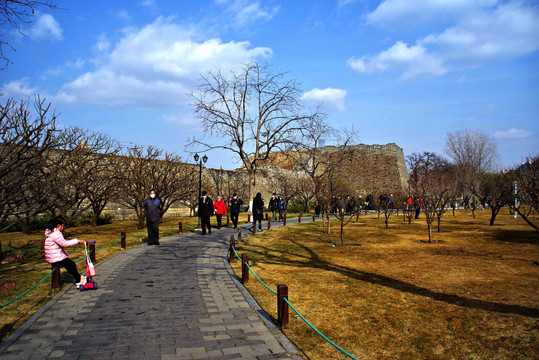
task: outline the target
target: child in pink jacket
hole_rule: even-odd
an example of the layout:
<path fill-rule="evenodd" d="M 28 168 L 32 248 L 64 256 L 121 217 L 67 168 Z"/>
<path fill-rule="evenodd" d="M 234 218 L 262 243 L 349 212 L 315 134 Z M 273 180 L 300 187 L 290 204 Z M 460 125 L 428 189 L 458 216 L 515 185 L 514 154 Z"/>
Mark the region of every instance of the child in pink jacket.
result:
<path fill-rule="evenodd" d="M 76 265 L 71 259 L 69 259 L 67 254 L 64 250 L 64 248 L 76 245 L 83 242 L 83 240 L 74 239 L 72 240 L 66 240 L 63 236 L 62 232 L 64 229 L 64 224 L 62 220 L 58 219 L 52 219 L 48 224 L 45 234 L 46 239 L 44 244 L 45 256 L 47 262 L 52 264 L 57 263 L 68 271 L 73 277 L 75 281 L 75 285 L 78 289 L 81 284 L 81 275 L 78 272 Z M 83 275 L 82 280 L 84 282 L 85 278 Z"/>

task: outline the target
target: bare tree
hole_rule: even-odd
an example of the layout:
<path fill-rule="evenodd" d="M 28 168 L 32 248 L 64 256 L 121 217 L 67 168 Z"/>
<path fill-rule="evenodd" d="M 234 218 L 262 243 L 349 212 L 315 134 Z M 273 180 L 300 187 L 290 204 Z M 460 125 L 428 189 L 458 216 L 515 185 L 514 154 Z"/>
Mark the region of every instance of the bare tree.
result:
<path fill-rule="evenodd" d="M 412 194 L 420 199 L 420 205 L 425 215 L 428 229 L 429 242 L 432 242 L 432 224 L 437 217 L 441 219 L 440 211 L 445 211 L 445 205 L 447 202 L 448 195 L 454 186 L 454 182 L 451 175 L 447 169 L 447 162 L 433 153 L 425 152 L 421 154 L 414 153 L 406 158 L 410 169 L 410 178 Z"/>
<path fill-rule="evenodd" d="M 91 208 L 94 210 L 94 216 L 93 223 L 97 224 L 97 219 L 110 197 L 110 192 L 115 184 L 112 178 L 111 169 L 116 167 L 110 162 L 120 150 L 119 144 L 114 139 L 99 133 L 76 127 L 66 128 L 62 133 L 62 148 L 57 150 L 53 156 L 56 160 L 54 169 L 56 176 L 52 182 L 60 187 L 63 182 L 65 186 L 51 196 L 52 205 L 51 209 L 61 217 L 67 224 L 71 224 L 74 220 Z"/>
<path fill-rule="evenodd" d="M 28 101 L 22 101 L 18 104 L 10 98 L 5 105 L 0 105 L 0 222 L 5 223 L 9 216 L 23 216 L 30 213 L 38 213 L 44 210 L 44 201 L 55 189 L 51 186 L 42 186 L 56 176 L 46 165 L 50 154 L 59 144 L 59 140 L 56 130 L 57 114 L 50 114 L 50 104 L 46 104 L 44 99 L 35 98 L 34 111 L 30 110 Z M 0 231 L 5 231 L 16 223 L 13 222 L 2 227 Z"/>
<path fill-rule="evenodd" d="M 288 206 L 289 202 L 297 198 L 300 194 L 299 179 L 301 175 L 295 172 L 284 169 L 274 165 L 269 165 L 264 168 L 264 170 L 268 171 L 268 180 L 271 188 L 278 194 L 282 196 L 287 206 Z"/>
<path fill-rule="evenodd" d="M 183 163 L 179 155 L 172 153 L 165 153 L 162 160 L 158 160 L 158 169 L 154 174 L 154 184 L 152 188 L 156 191 L 162 202 L 161 219 L 171 206 L 189 197 L 194 184 L 198 184 L 196 180 L 196 176 L 198 172 L 195 166 Z"/>
<path fill-rule="evenodd" d="M 489 222 L 490 226 L 494 225 L 496 217 L 501 209 L 511 203 L 513 198 L 512 193 L 512 182 L 508 175 L 501 173 L 488 173 L 482 175 L 479 179 L 479 186 L 474 188 L 474 193 L 482 203 L 486 204 L 491 209 L 491 217 Z"/>
<path fill-rule="evenodd" d="M 37 9 L 41 8 L 58 9 L 57 5 L 51 1 L 18 0 L 0 0 L 0 26 L 9 26 L 24 35 L 21 28 L 22 25 L 30 23 L 34 21 L 34 17 Z M 6 46 L 12 50 L 15 50 L 13 46 L 3 39 L 0 39 L 0 61 L 6 63 L 0 69 L 5 70 L 9 65 L 13 63 L 5 54 L 4 50 Z"/>
<path fill-rule="evenodd" d="M 145 221 L 144 203 L 150 190 L 152 190 L 154 185 L 153 176 L 157 170 L 157 162 L 163 151 L 151 146 L 146 148 L 136 146 L 127 150 L 125 155 L 118 166 L 122 175 L 121 179 L 121 187 L 120 202 L 134 210 L 138 220 L 138 228 L 143 229 Z"/>
<path fill-rule="evenodd" d="M 510 174 L 516 186 L 516 193 L 515 195 L 517 206 L 512 200 L 511 205 L 516 212 L 537 232 L 539 232 L 539 228 L 537 224 L 537 220 L 539 213 L 539 156 L 536 156 L 532 159 L 528 159 L 526 163 L 516 167 Z"/>
<path fill-rule="evenodd" d="M 459 181 L 459 185 L 463 191 L 471 192 L 472 198 L 474 195 L 474 191 L 479 185 L 479 179 L 481 175 L 494 170 L 497 164 L 498 157 L 497 148 L 495 141 L 483 132 L 470 130 L 466 129 L 448 133 L 446 139 L 446 153 L 451 159 L 456 166 Z M 475 218 L 475 206 L 472 206 L 472 213 Z M 472 199 L 472 203 L 475 204 L 475 198 Z"/>
<path fill-rule="evenodd" d="M 120 181 L 121 187 L 120 202 L 133 209 L 137 216 L 139 229 L 144 227 L 145 219 L 144 204 L 150 190 L 155 190 L 162 203 L 161 218 L 174 203 L 188 201 L 192 193 L 197 193 L 192 191 L 198 183 L 197 170 L 195 166 L 183 163 L 178 155 L 166 152 L 152 146 L 147 147 L 135 147 L 127 149 L 125 156 L 121 160 L 119 166 L 121 176 Z"/>
<path fill-rule="evenodd" d="M 275 73 L 269 67 L 258 62 L 252 62 L 244 65 L 241 71 L 232 72 L 226 77 L 220 70 L 210 71 L 207 75 L 203 75 L 198 90 L 192 93 L 196 116 L 201 119 L 206 136 L 219 136 L 211 142 L 204 139 L 191 139 L 190 146 L 201 146 L 205 149 L 223 149 L 235 153 L 247 171 L 249 178 L 249 198 L 254 199 L 256 184 L 256 176 L 260 163 L 267 159 L 272 151 L 287 149 L 305 124 L 321 115 L 317 111 L 307 113 L 300 102 L 301 91 L 296 81 L 285 79 L 285 73 Z"/>

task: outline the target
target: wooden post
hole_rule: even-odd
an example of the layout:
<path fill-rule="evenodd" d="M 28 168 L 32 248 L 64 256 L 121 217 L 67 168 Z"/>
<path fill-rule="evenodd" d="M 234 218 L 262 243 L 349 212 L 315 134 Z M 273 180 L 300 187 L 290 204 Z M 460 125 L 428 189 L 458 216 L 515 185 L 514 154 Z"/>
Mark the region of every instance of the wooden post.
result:
<path fill-rule="evenodd" d="M 268 219 L 267 224 L 267 230 L 270 230 L 271 226 L 271 219 Z"/>
<path fill-rule="evenodd" d="M 301 224 L 302 213 L 300 213 L 298 219 L 298 224 Z"/>
<path fill-rule="evenodd" d="M 54 271 L 51 276 L 52 280 L 51 287 L 52 290 L 56 290 L 60 288 L 60 267 L 59 263 L 54 263 L 52 264 L 51 265 L 51 269 L 54 270 Z"/>
<path fill-rule="evenodd" d="M 230 217 L 228 213 L 226 215 L 227 223 L 226 221 L 226 226 L 229 227 L 230 223 Z"/>
<path fill-rule="evenodd" d="M 248 223 L 252 222 L 250 221 L 251 217 L 251 215 L 249 214 L 247 214 L 247 223 Z"/>
<path fill-rule="evenodd" d="M 242 232 L 241 228 L 239 228 L 238 235 L 238 242 L 241 241 L 242 236 Z"/>
<path fill-rule="evenodd" d="M 181 222 L 179 222 L 179 226 L 178 233 L 181 234 L 183 233 L 183 223 Z"/>
<path fill-rule="evenodd" d="M 121 249 L 124 250 L 126 249 L 126 233 L 127 232 L 123 231 L 121 233 L 121 238 L 120 242 L 121 246 Z"/>
<path fill-rule="evenodd" d="M 313 214 L 312 221 L 315 222 L 316 216 L 317 215 Z"/>
<path fill-rule="evenodd" d="M 255 235 L 256 233 L 256 222 L 257 221 L 253 222 L 252 233 L 252 235 Z"/>
<path fill-rule="evenodd" d="M 91 243 L 89 243 L 88 246 L 90 254 L 90 259 L 92 262 L 92 263 L 96 264 L 96 253 L 95 242 Z"/>
<path fill-rule="evenodd" d="M 284 216 L 283 223 L 283 227 L 287 226 L 286 225 L 287 219 L 286 215 L 287 215 L 285 211 Z"/>
<path fill-rule="evenodd" d="M 288 289 L 287 285 L 282 284 L 277 286 L 278 318 L 278 324 L 284 329 L 288 329 L 289 325 L 289 308 L 288 304 L 284 299 L 288 299 Z"/>
<path fill-rule="evenodd" d="M 230 239 L 229 258 L 228 260 L 230 264 L 234 259 L 234 249 L 233 249 L 235 245 L 234 235 L 231 235 L 230 238 Z"/>
<path fill-rule="evenodd" d="M 248 254 L 242 254 L 242 284 L 244 284 L 248 282 L 249 278 L 249 270 L 247 266 L 248 264 Z"/>

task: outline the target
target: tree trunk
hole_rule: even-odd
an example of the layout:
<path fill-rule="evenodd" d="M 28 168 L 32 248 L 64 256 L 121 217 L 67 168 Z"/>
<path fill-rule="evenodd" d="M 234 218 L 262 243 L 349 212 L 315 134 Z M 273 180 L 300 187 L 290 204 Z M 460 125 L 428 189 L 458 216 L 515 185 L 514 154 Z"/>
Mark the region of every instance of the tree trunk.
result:
<path fill-rule="evenodd" d="M 341 245 L 344 246 L 344 215 L 341 215 L 341 219 L 340 233 L 341 241 Z"/>
<path fill-rule="evenodd" d="M 497 210 L 495 207 L 491 207 L 491 211 L 492 211 L 491 215 L 490 222 L 489 221 L 490 226 L 493 226 L 495 222 L 495 219 L 500 209 L 498 208 Z"/>
<path fill-rule="evenodd" d="M 427 221 L 428 225 L 428 227 L 429 243 L 432 243 L 432 229 L 431 222 Z"/>
<path fill-rule="evenodd" d="M 249 204 L 248 211 L 252 213 L 253 198 L 254 200 L 255 194 L 255 187 L 256 183 L 255 174 L 256 171 L 254 167 L 249 170 Z"/>
<path fill-rule="evenodd" d="M 439 234 L 441 231 L 441 216 L 438 216 L 437 219 L 437 228 Z"/>
<path fill-rule="evenodd" d="M 330 215 L 328 211 L 327 216 L 327 234 L 330 234 L 331 225 L 330 224 Z"/>

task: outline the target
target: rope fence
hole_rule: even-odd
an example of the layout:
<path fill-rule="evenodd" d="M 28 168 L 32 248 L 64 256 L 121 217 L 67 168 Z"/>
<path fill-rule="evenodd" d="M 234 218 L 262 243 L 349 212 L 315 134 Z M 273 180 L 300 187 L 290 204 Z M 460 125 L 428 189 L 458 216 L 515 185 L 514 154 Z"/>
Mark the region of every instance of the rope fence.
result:
<path fill-rule="evenodd" d="M 265 288 L 278 297 L 278 324 L 284 328 L 288 328 L 288 306 L 313 330 L 332 346 L 347 357 L 354 360 L 358 360 L 357 358 L 339 346 L 320 331 L 305 318 L 288 300 L 288 289 L 286 285 L 278 285 L 278 292 L 272 289 L 260 279 L 249 265 L 247 254 L 244 254 L 240 257 L 235 248 L 236 239 L 241 239 L 242 228 L 235 235 L 231 235 L 230 246 L 230 261 L 232 261 L 235 256 L 238 260 L 242 260 L 242 277 L 241 282 L 244 284 L 248 282 L 248 272 L 250 272 Z M 251 225 L 243 229 L 248 231 L 256 227 L 256 222 Z M 301 223 L 301 213 L 298 219 L 298 223 Z M 268 224 L 272 224 L 270 220 L 267 220 Z M 286 219 L 282 225 L 286 225 Z"/>

